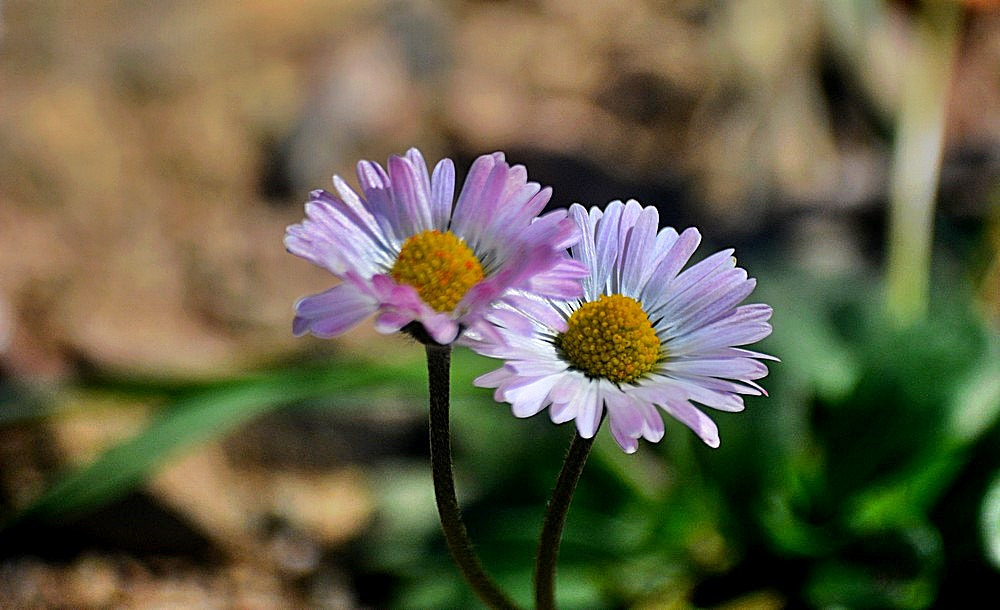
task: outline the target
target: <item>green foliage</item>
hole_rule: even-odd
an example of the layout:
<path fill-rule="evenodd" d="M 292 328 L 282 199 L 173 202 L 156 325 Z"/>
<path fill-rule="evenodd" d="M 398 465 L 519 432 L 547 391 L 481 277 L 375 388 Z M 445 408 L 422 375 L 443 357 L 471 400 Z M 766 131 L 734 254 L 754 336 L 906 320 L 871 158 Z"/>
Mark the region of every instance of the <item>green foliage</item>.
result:
<path fill-rule="evenodd" d="M 955 566 L 994 576 L 1000 568 L 1000 425 L 1000 340 L 978 322 L 957 286 L 941 293 L 926 323 L 903 330 L 885 320 L 875 283 L 858 277 L 820 280 L 786 271 L 762 277 L 757 299 L 774 305 L 774 334 L 759 349 L 782 357 L 764 383 L 771 397 L 748 399 L 745 414 L 715 414 L 724 443 L 716 451 L 703 446 L 685 427 L 668 420 L 665 441 L 625 456 L 602 430 L 569 513 L 556 585 L 561 608 L 691 604 L 706 606 L 760 595 L 789 605 L 920 608 L 949 600 L 953 588 L 968 586 Z M 161 398 L 162 406 L 144 431 L 60 480 L 18 518 L 68 519 L 132 490 L 170 457 L 268 411 L 297 404 L 333 409 L 372 408 L 393 396 L 417 413 L 426 410 L 425 372 L 418 360 L 398 365 L 338 360 L 318 366 L 299 363 L 237 379 L 187 385 L 98 378 L 86 390 Z M 544 508 L 572 432 L 569 426 L 554 426 L 543 416 L 520 421 L 471 380 L 498 364 L 460 349 L 454 353 L 452 414 L 458 490 L 471 536 L 486 567 L 516 600 L 530 606 L 533 559 Z M 444 548 L 436 517 L 428 465 L 422 459 L 371 465 L 371 478 L 381 514 L 360 545 L 360 570 L 390 576 L 389 605 L 402 608 L 478 606 Z"/>
<path fill-rule="evenodd" d="M 322 366 L 310 365 L 260 373 L 242 378 L 197 384 L 178 384 L 176 388 L 157 380 L 146 381 L 105 379 L 96 380 L 90 389 L 152 397 L 167 395 L 167 400 L 151 423 L 137 436 L 109 449 L 90 464 L 63 477 L 22 512 L 15 516 L 8 525 L 30 518 L 57 519 L 88 511 L 117 498 L 138 486 L 166 460 L 188 447 L 225 434 L 241 424 L 268 411 L 299 402 L 337 394 L 341 400 L 334 403 L 340 405 L 351 404 L 351 393 L 395 388 L 405 390 L 419 385 L 419 370 L 386 366 L 372 367 L 362 362 L 337 362 Z"/>
<path fill-rule="evenodd" d="M 717 451 L 703 446 L 682 425 L 668 421 L 665 441 L 626 457 L 602 430 L 571 508 L 561 553 L 557 587 L 562 608 L 682 604 L 711 605 L 757 596 L 796 606 L 925 608 L 948 596 L 960 565 L 977 565 L 990 572 L 988 551 L 996 554 L 998 522 L 995 446 L 1000 408 L 1000 343 L 967 308 L 968 301 L 956 285 L 935 302 L 927 323 L 901 330 L 885 319 L 876 283 L 859 277 L 822 280 L 787 272 L 761 278 L 758 299 L 775 306 L 774 333 L 760 349 L 782 357 L 764 383 L 771 397 L 748 399 L 745 414 L 716 414 L 724 443 Z M 522 604 L 530 603 L 531 564 L 543 508 L 572 431 L 541 419 L 515 420 L 485 392 L 454 408 L 459 482 L 471 534 L 486 565 Z M 422 558 L 404 573 L 395 602 L 405 607 L 472 607 L 476 605 L 448 559 L 436 533 L 428 530 L 406 554 Z M 367 549 L 373 570 L 398 554 L 402 531 L 386 528 Z M 966 528 L 949 508 L 955 495 L 973 498 L 978 526 Z M 984 467 L 991 484 L 982 483 Z M 496 364 L 483 361 L 483 372 Z"/>

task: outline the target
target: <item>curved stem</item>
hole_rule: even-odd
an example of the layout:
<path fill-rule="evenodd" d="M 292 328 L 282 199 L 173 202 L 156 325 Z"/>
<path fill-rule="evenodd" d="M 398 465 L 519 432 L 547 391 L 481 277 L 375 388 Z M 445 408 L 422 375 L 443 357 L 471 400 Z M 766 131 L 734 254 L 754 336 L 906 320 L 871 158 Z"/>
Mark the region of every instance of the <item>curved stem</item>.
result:
<path fill-rule="evenodd" d="M 450 389 L 449 384 L 451 347 L 427 343 L 425 347 L 427 357 L 430 401 L 430 445 L 434 491 L 440 519 L 448 548 L 466 580 L 480 599 L 492 608 L 512 609 L 517 607 L 486 573 L 476 555 L 462 519 L 455 492 L 449 426 L 449 405 Z"/>
<path fill-rule="evenodd" d="M 574 435 L 547 509 L 540 539 L 535 571 L 535 589 L 536 609 L 541 610 L 555 609 L 555 573 L 562 532 L 574 491 L 584 468 L 594 440 L 582 438 L 577 431 Z"/>

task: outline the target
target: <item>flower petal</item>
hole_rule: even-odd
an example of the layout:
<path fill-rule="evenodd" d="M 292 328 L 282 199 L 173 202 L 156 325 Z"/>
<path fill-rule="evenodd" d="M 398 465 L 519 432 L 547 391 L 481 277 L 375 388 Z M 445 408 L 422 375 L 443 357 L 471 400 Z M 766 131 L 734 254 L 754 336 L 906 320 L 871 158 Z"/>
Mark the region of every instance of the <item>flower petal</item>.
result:
<path fill-rule="evenodd" d="M 620 294 L 638 299 L 653 268 L 649 264 L 649 256 L 655 241 L 659 218 L 656 208 L 652 207 L 641 209 L 637 202 L 630 200 L 626 207 L 634 216 L 633 224 L 625 237 L 622 245 L 621 276 Z"/>
<path fill-rule="evenodd" d="M 377 308 L 377 301 L 369 295 L 363 293 L 350 283 L 343 283 L 321 293 L 300 299 L 295 305 L 296 316 L 293 322 L 293 335 L 300 336 L 308 332 L 322 338 L 329 338 L 347 331 L 375 312 Z"/>
<path fill-rule="evenodd" d="M 683 401 L 665 403 L 658 406 L 696 433 L 709 447 L 716 448 L 720 445 L 720 440 L 717 426 L 713 420 L 688 402 Z"/>
<path fill-rule="evenodd" d="M 392 156 L 388 164 L 388 172 L 392 185 L 391 192 L 394 208 L 399 211 L 401 227 L 405 235 L 413 235 L 436 228 L 432 220 L 430 189 L 429 179 L 426 178 L 426 165 L 416 169 L 410 158 Z"/>
<path fill-rule="evenodd" d="M 516 417 L 523 418 L 530 417 L 541 411 L 549 403 L 549 393 L 553 386 L 558 380 L 558 376 L 550 375 L 535 379 L 532 383 L 508 390 L 504 394 L 505 400 L 511 404 L 513 413 Z"/>
<path fill-rule="evenodd" d="M 455 170 L 453 162 L 449 159 L 443 159 L 436 165 L 430 180 L 431 188 L 430 202 L 432 226 L 443 231 L 448 229 L 454 196 L 455 184 Z"/>

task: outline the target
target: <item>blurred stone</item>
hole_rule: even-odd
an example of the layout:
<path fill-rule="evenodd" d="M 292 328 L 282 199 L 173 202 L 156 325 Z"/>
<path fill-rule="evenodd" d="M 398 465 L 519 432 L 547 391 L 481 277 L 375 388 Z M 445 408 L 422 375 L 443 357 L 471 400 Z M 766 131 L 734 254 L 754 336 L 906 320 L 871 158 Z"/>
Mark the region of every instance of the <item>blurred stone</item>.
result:
<path fill-rule="evenodd" d="M 337 41 L 339 46 L 325 60 L 328 65 L 318 77 L 317 90 L 310 100 L 290 142 L 289 168 L 295 185 L 305 194 L 311 188 L 330 188 L 330 177 L 337 168 L 352 168 L 357 159 L 359 144 L 363 144 L 361 156 L 375 159 L 383 164 L 388 151 L 399 155 L 410 145 L 403 142 L 418 143 L 423 135 L 420 129 L 426 99 L 407 73 L 405 59 L 392 39 L 383 32 L 364 30 Z M 353 172 L 341 172 L 354 184 Z M 431 153 L 424 144 L 425 153 Z"/>
<path fill-rule="evenodd" d="M 233 558 L 249 558 L 258 553 L 255 544 L 259 537 L 257 531 L 263 510 L 258 492 L 247 480 L 234 470 L 217 443 L 209 443 L 186 452 L 156 473 L 149 484 L 150 490 L 165 504 L 184 516 L 202 532 Z"/>
<path fill-rule="evenodd" d="M 42 556 L 72 557 L 68 565 L 0 556 L 0 607 L 148 607 L 155 602 L 180 607 L 236 607 L 259 608 L 303 606 L 291 582 L 323 572 L 308 596 L 347 601 L 353 599 L 337 566 L 326 555 L 360 534 L 372 518 L 374 507 L 366 476 L 358 468 L 297 469 L 291 462 L 282 466 L 254 464 L 254 456 L 244 456 L 235 463 L 217 441 L 190 449 L 161 468 L 146 486 L 156 499 L 117 502 L 90 515 L 72 517 L 61 541 L 19 541 L 17 548 L 33 549 Z M 38 427 L 22 430 L 8 425 L 0 437 L 0 491 L 16 508 L 31 500 L 51 477 L 53 453 L 68 464 L 84 463 L 116 442 L 131 436 L 145 418 L 145 411 L 120 405 L 99 408 L 80 400 L 63 408 L 62 415 L 49 421 L 50 441 L 47 447 L 35 446 L 44 439 Z M 164 524 L 150 517 L 150 508 L 173 520 L 173 526 L 184 528 L 184 536 L 209 540 L 214 551 L 204 556 L 168 555 L 186 547 L 172 547 L 160 528 L 135 538 L 136 523 Z M 139 554 L 143 559 L 121 559 L 107 554 L 107 549 Z M 93 551 L 77 547 L 89 541 L 97 546 Z M 11 492 L 25 492 L 26 498 L 11 498 Z M 170 564 L 157 567 L 159 557 Z M 174 541 L 180 531 L 167 534 Z"/>
<path fill-rule="evenodd" d="M 271 534 L 261 528 L 270 520 L 277 519 L 305 537 L 300 547 L 331 548 L 356 536 L 367 523 L 374 508 L 363 476 L 357 470 L 340 468 L 316 473 L 293 469 L 260 468 L 247 464 L 233 465 L 217 443 L 212 443 L 189 452 L 158 473 L 150 485 L 156 496 L 199 526 L 202 531 L 233 556 L 249 558 L 259 554 L 254 549 L 257 544 L 275 544 Z M 285 563 L 283 552 L 273 558 Z M 289 548 L 279 544 L 278 550 Z"/>
<path fill-rule="evenodd" d="M 0 354 L 6 351 L 10 344 L 13 325 L 10 310 L 10 306 L 6 301 L 2 292 L 0 292 Z"/>
<path fill-rule="evenodd" d="M 28 424 L 20 425 L 6 424 L 3 428 L 0 437 L 0 480 L 0 496 L 14 510 L 23 508 L 40 495 L 50 483 L 51 471 L 57 467 L 57 460 L 51 449 L 51 440 L 34 426 Z"/>
<path fill-rule="evenodd" d="M 149 419 L 150 413 L 148 405 L 120 399 L 115 400 L 103 395 L 78 395 L 70 394 L 62 398 L 60 406 L 46 421 L 47 431 L 51 436 L 52 448 L 67 465 L 80 466 L 91 462 L 106 449 L 133 436 L 143 429 Z"/>
<path fill-rule="evenodd" d="M 86 4 L 16 2 L 3 4 L 3 52 L 0 56 L 0 201 L 0 292 L 7 301 L 7 346 L 0 364 L 18 377 L 52 380 L 71 374 L 75 359 L 118 370 L 170 375 L 220 374 L 317 344 L 288 333 L 294 298 L 330 287 L 330 275 L 282 252 L 283 227 L 300 219 L 309 188 L 327 187 L 334 172 L 354 183 L 354 162 L 361 157 L 378 160 L 418 144 L 432 161 L 454 149 L 468 156 L 498 150 L 536 150 L 597 165 L 627 184 L 661 186 L 682 179 L 701 203 L 695 221 L 715 223 L 719 232 L 760 230 L 771 214 L 788 206 L 816 208 L 874 206 L 884 193 L 886 159 L 885 122 L 892 120 L 906 16 L 889 12 L 867 21 L 847 4 L 758 0 L 746 3 L 548 0 L 532 3 L 305 0 L 292 9 L 277 0 L 211 3 L 122 3 L 100 0 Z M 993 11 L 971 13 L 956 72 L 948 150 L 995 150 L 1000 140 L 998 17 Z M 991 180 L 979 178 L 970 196 L 981 199 Z M 962 178 L 968 173 L 945 171 L 942 187 Z M 351 341 L 366 341 L 373 331 L 364 324 Z M 960 169 L 968 154 L 945 157 Z"/>
<path fill-rule="evenodd" d="M 1000 84 L 1000 10 L 981 14 L 969 19 L 966 26 L 960 60 L 956 66 L 950 102 L 948 145 L 952 149 L 970 141 L 974 145 L 989 145 L 995 152 L 1000 149 Z"/>
<path fill-rule="evenodd" d="M 304 602 L 292 589 L 266 574 L 243 564 L 207 572 L 196 566 L 175 561 L 160 565 L 143 563 L 127 557 L 113 557 L 85 554 L 67 565 L 50 564 L 34 559 L 8 560 L 0 563 L 0 606 L 15 608 L 228 608 L 265 609 L 283 607 L 301 607 Z"/>
<path fill-rule="evenodd" d="M 294 526 L 325 547 L 341 544 L 358 534 L 372 517 L 374 508 L 373 501 L 364 476 L 361 472 L 348 468 L 329 473 L 286 472 L 268 481 L 268 501 L 273 513 Z"/>
<path fill-rule="evenodd" d="M 66 570 L 67 588 L 74 604 L 78 604 L 82 607 L 94 608 L 111 606 L 121 599 L 119 591 L 123 585 L 120 574 L 113 564 L 105 558 L 94 555 L 84 555 Z"/>

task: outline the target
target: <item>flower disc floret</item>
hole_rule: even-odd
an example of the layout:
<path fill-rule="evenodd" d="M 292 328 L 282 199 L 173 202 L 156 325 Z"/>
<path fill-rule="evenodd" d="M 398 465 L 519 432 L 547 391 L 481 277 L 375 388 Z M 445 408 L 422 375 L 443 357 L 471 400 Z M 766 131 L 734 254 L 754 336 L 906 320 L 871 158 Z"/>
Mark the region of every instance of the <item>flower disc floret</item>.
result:
<path fill-rule="evenodd" d="M 470 248 L 459 238 L 449 231 L 428 230 L 415 235 L 405 241 L 390 274 L 397 282 L 409 285 L 416 289 L 421 299 L 438 312 L 451 312 L 470 288 L 484 278 L 483 267 Z"/>
<path fill-rule="evenodd" d="M 567 331 L 557 337 L 556 344 L 572 365 L 590 377 L 603 378 L 619 383 L 631 383 L 653 369 L 661 357 L 661 344 L 648 316 L 639 303 L 631 297 L 616 295 L 603 295 L 596 301 L 588 302 L 572 313 L 567 322 Z"/>

